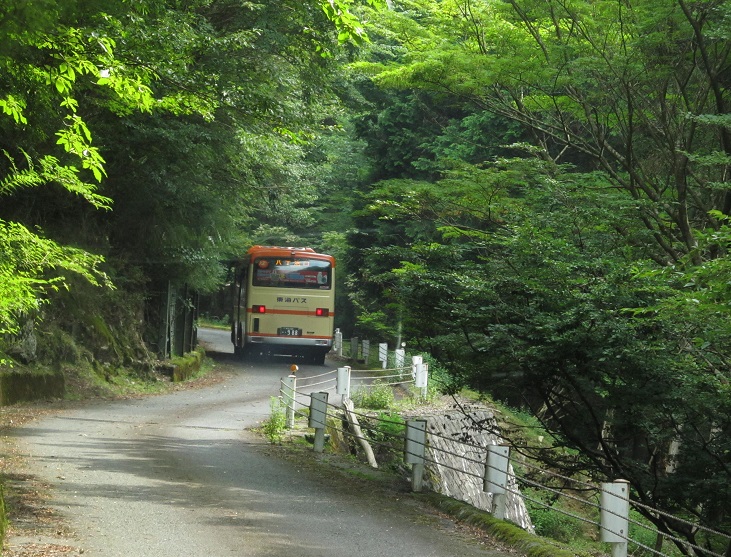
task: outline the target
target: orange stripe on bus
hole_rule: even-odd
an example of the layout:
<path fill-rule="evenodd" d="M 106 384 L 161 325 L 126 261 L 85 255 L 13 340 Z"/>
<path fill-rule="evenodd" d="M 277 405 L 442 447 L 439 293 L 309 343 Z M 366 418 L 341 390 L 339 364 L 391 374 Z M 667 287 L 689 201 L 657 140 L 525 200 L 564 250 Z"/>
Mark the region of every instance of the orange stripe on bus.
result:
<path fill-rule="evenodd" d="M 254 311 L 250 308 L 247 308 L 247 313 L 255 315 L 265 315 L 269 314 L 280 315 L 296 315 L 316 317 L 314 310 L 313 311 L 291 310 L 275 310 L 267 308 L 265 313 L 252 312 Z M 330 311 L 328 317 L 332 317 L 336 314 L 334 311 Z"/>

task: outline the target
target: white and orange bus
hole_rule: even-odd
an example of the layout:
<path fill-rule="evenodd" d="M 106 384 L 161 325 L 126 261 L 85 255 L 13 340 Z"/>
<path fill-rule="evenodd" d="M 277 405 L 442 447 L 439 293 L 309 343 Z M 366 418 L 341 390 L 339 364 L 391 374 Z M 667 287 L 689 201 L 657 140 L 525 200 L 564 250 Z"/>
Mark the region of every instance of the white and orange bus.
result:
<path fill-rule="evenodd" d="M 320 365 L 324 364 L 325 356 L 332 346 L 335 308 L 335 259 L 329 255 L 317 253 L 311 248 L 253 246 L 247 253 L 247 257 L 237 268 L 235 284 L 232 329 L 232 338 L 235 354 L 243 357 L 258 355 L 290 355 L 303 357 L 310 362 Z"/>

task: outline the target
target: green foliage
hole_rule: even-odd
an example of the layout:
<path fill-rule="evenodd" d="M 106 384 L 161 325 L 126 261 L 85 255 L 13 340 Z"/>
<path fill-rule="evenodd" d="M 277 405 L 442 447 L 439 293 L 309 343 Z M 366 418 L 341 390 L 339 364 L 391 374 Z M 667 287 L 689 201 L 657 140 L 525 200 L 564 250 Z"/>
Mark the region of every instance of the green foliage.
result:
<path fill-rule="evenodd" d="M 653 550 L 657 547 L 658 541 L 658 535 L 653 524 L 638 512 L 630 510 L 629 521 L 629 538 L 637 543 L 630 543 L 628 549 L 634 555 L 645 557 L 658 554 Z M 671 557 L 680 557 L 685 553 L 675 545 L 666 540 L 662 545 L 662 554 Z M 723 545 L 719 545 L 717 551 L 723 551 Z"/>
<path fill-rule="evenodd" d="M 104 161 L 98 148 L 92 144 L 92 135 L 80 111 L 79 97 L 83 89 L 91 87 L 108 87 L 123 95 L 124 103 L 145 110 L 152 104 L 150 92 L 141 81 L 147 72 L 122 68 L 114 57 L 114 41 L 107 36 L 84 27 L 74 10 L 63 11 L 54 1 L 25 7 L 16 2 L 5 6 L 0 21 L 0 37 L 4 46 L 0 53 L 0 67 L 5 69 L 7 78 L 0 89 L 2 114 L 12 119 L 12 126 L 0 122 L 6 134 L 2 146 L 6 161 L 1 167 L 0 196 L 14 195 L 43 186 L 55 185 L 97 208 L 109 209 L 112 200 L 97 193 L 97 186 L 86 179 L 88 172 L 98 183 L 105 173 Z M 100 270 L 104 259 L 76 247 L 67 247 L 43 236 L 39 230 L 7 217 L 9 204 L 5 202 L 5 213 L 0 216 L 0 241 L 3 253 L 0 265 L 0 338 L 17 333 L 20 322 L 36 316 L 48 293 L 68 285 L 67 272 L 75 273 L 96 285 L 110 285 L 106 275 Z M 57 138 L 55 146 L 46 141 L 53 136 Z M 103 78 L 102 71 L 111 74 Z"/>
<path fill-rule="evenodd" d="M 372 384 L 358 387 L 351 395 L 352 400 L 356 407 L 360 408 L 376 410 L 385 410 L 393 407 L 395 398 L 392 386 L 380 381 L 374 381 Z"/>
<path fill-rule="evenodd" d="M 362 430 L 370 442 L 376 454 L 376 458 L 381 466 L 390 467 L 396 470 L 400 470 L 403 462 L 403 442 L 406 422 L 398 413 L 390 411 L 383 411 L 374 416 L 360 418 Z"/>
<path fill-rule="evenodd" d="M 19 223 L 0 221 L 0 363 L 7 364 L 11 362 L 3 357 L 9 341 L 20 331 L 20 324 L 24 318 L 37 316 L 44 299 L 43 295 L 68 286 L 68 281 L 64 273 L 73 273 L 82 276 L 95 285 L 109 285 L 108 276 L 99 268 L 104 259 L 75 248 L 65 247 L 31 232 Z"/>
<path fill-rule="evenodd" d="M 383 412 L 378 414 L 377 419 L 377 431 L 385 438 L 400 438 L 404 436 L 406 421 L 397 413 L 389 413 Z"/>
<path fill-rule="evenodd" d="M 0 279 L 3 291 L 2 335 L 17 330 L 22 314 L 45 302 L 48 291 L 64 284 L 61 271 L 71 270 L 106 285 L 101 274 L 102 255 L 114 254 L 104 266 L 122 269 L 122 288 L 140 288 L 146 279 L 152 285 L 174 282 L 199 291 L 213 291 L 224 279 L 224 262 L 242 253 L 255 236 L 264 237 L 278 229 L 277 239 L 299 239 L 304 231 L 317 238 L 312 210 L 325 183 L 311 154 L 323 119 L 335 111 L 332 92 L 332 61 L 320 56 L 347 35 L 357 42 L 366 36 L 351 12 L 354 2 L 309 2 L 235 4 L 216 0 L 204 0 L 188 7 L 176 2 L 142 2 L 72 3 L 47 0 L 35 3 L 7 2 L 0 9 L 0 64 L 5 78 L 0 88 L 0 125 L 5 163 L 0 162 L 0 195 L 11 196 L 0 212 L 1 221 L 35 232 L 39 223 L 52 242 L 47 265 L 34 266 L 11 258 L 22 253 L 17 242 L 46 242 L 15 231 L 6 240 L 15 247 L 5 253 Z M 67 243 L 100 255 L 85 255 L 78 248 L 63 255 L 54 247 Z"/>
<path fill-rule="evenodd" d="M 352 11 L 355 1 L 353 0 L 322 0 L 321 4 L 323 10 L 326 15 L 334 24 L 338 32 L 338 41 L 341 45 L 347 42 L 352 42 L 358 44 L 369 41 L 363 25 Z M 367 0 L 368 4 L 373 7 L 382 7 L 386 4 L 381 0 Z"/>
<path fill-rule="evenodd" d="M 541 493 L 532 491 L 526 492 L 527 497 L 526 504 L 528 512 L 536 532 L 539 536 L 550 538 L 560 542 L 569 544 L 582 537 L 584 533 L 581 520 L 570 515 L 576 514 L 567 509 L 561 508 L 560 503 L 539 500 Z"/>
<path fill-rule="evenodd" d="M 642 496 L 696 519 L 712 521 L 727 512 L 726 467 L 729 417 L 726 356 L 729 352 L 727 274 L 725 253 L 729 244 L 724 224 L 698 236 L 698 245 L 674 266 L 657 270 L 656 255 L 640 217 L 647 206 L 628 202 L 605 175 L 531 158 L 500 158 L 478 166 L 452 163 L 437 181 L 392 180 L 375 184 L 361 219 L 369 214 L 380 232 L 398 229 L 398 241 L 365 247 L 360 277 L 374 307 L 397 309 L 383 315 L 395 330 L 399 323 L 411 349 L 427 350 L 450 372 L 452 392 L 465 384 L 533 410 L 567 456 L 549 457 L 537 451 L 537 458 L 597 477 L 624 477 Z M 545 525 L 566 538 L 576 535 L 571 521 Z M 666 453 L 675 441 L 687 448 L 670 460 Z M 668 461 L 672 460 L 675 474 L 665 472 Z M 707 505 L 713 511 L 697 513 Z"/>
<path fill-rule="evenodd" d="M 50 184 L 59 184 L 67 191 L 82 198 L 97 209 L 110 209 L 112 199 L 98 194 L 96 185 L 84 183 L 78 176 L 80 170 L 73 166 L 63 166 L 57 158 L 49 155 L 42 158 L 36 162 L 26 153 L 22 153 L 24 160 L 24 168 L 20 169 L 9 153 L 5 152 L 9 167 L 9 174 L 0 183 L 0 195 L 9 195 L 26 188 L 35 188 Z"/>
<path fill-rule="evenodd" d="M 725 11 L 707 6 L 692 12 L 672 3 L 630 7 L 623 17 L 618 17 L 613 3 L 591 5 L 534 2 L 495 4 L 481 0 L 465 6 L 455 2 L 416 1 L 398 2 L 381 22 L 380 35 L 396 54 L 383 63 L 379 51 L 374 51 L 375 62 L 368 68 L 377 83 L 393 88 L 418 90 L 423 94 L 440 95 L 462 106 L 476 106 L 523 127 L 537 154 L 546 160 L 574 162 L 584 169 L 603 168 L 610 183 L 642 207 L 634 221 L 649 231 L 647 247 L 656 261 L 674 262 L 694 249 L 697 230 L 713 225 L 707 218 L 707 208 L 728 208 L 728 195 L 716 195 L 715 184 L 724 181 L 725 156 L 708 157 L 711 153 L 728 155 L 724 118 L 726 100 L 712 94 L 721 86 L 713 68 L 727 66 L 730 52 L 713 48 L 721 31 L 727 29 Z M 689 128 L 682 124 L 689 117 L 703 125 Z M 698 51 L 714 52 L 699 65 Z M 644 126 L 649 121 L 660 126 L 656 134 Z"/>
<path fill-rule="evenodd" d="M 281 443 L 286 430 L 286 416 L 285 411 L 286 407 L 282 401 L 277 397 L 271 397 L 270 402 L 270 416 L 262 422 L 262 431 L 272 444 Z"/>

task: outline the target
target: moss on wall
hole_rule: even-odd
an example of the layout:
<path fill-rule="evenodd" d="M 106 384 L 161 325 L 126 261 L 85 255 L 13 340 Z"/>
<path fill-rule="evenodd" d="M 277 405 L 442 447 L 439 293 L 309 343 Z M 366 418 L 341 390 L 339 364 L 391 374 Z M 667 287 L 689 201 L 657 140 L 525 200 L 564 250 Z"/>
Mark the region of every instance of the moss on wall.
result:
<path fill-rule="evenodd" d="M 32 371 L 26 368 L 5 368 L 0 370 L 0 407 L 20 402 L 54 398 L 63 398 L 65 391 L 65 379 L 63 374 L 59 371 L 36 370 Z"/>
<path fill-rule="evenodd" d="M 496 519 L 488 513 L 477 509 L 467 504 L 442 495 L 431 493 L 419 495 L 427 500 L 438 509 L 464 522 L 482 530 L 495 539 L 512 547 L 528 557 L 575 557 L 576 553 L 570 550 L 559 547 L 556 543 L 527 532 L 518 526 L 503 520 Z"/>
<path fill-rule="evenodd" d="M 203 359 L 205 356 L 205 352 L 202 348 L 179 357 L 176 357 L 170 360 L 169 364 L 172 369 L 172 380 L 175 382 L 179 382 L 184 381 L 190 378 L 200 370 Z"/>

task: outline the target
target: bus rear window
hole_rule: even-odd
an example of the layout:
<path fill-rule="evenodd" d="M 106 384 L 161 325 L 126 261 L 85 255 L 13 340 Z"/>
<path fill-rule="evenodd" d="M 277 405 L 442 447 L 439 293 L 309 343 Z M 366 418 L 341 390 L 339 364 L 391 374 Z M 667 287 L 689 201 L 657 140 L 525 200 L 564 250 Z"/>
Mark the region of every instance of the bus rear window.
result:
<path fill-rule="evenodd" d="M 299 288 L 329 290 L 331 286 L 332 267 L 328 261 L 312 259 L 289 259 L 273 257 L 262 257 L 254 259 L 252 282 L 253 286 L 288 288 Z"/>

